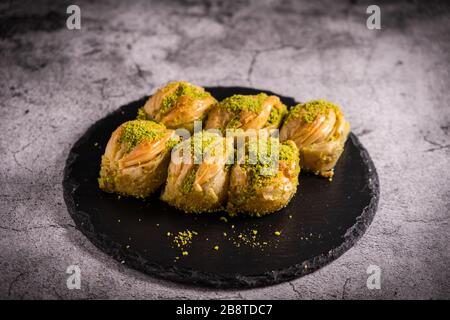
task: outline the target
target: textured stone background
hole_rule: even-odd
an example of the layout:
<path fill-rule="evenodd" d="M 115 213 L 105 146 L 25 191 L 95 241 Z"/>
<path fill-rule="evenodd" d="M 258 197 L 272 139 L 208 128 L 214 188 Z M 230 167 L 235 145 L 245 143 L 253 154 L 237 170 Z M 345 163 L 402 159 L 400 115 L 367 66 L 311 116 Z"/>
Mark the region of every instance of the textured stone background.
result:
<path fill-rule="evenodd" d="M 36 5 L 36 1 L 4 2 L 0 3 L 0 155 L 0 298 L 244 298 L 306 299 L 313 298 L 349 299 L 356 298 L 450 298 L 449 214 L 450 210 L 450 116 L 449 95 L 450 7 L 442 2 L 377 2 L 382 8 L 382 30 L 372 31 L 365 27 L 367 2 L 257 1 L 118 1 L 105 0 L 97 2 L 78 1 L 82 15 L 82 31 L 70 31 L 65 28 L 66 8 L 72 1 Z M 369 230 L 353 248 L 330 265 L 301 279 L 271 287 L 241 291 L 220 291 L 184 286 L 152 278 L 129 269 L 100 252 L 75 228 L 62 199 L 62 172 L 70 147 L 93 122 L 121 105 L 150 93 L 157 87 L 172 79 L 185 79 L 201 85 L 242 85 L 268 89 L 303 100 L 321 97 L 335 101 L 342 105 L 356 133 L 373 157 L 380 176 L 381 196 L 379 210 Z M 66 267 L 77 263 L 82 269 L 82 289 L 69 291 L 66 287 Z M 366 289 L 366 269 L 372 263 L 382 268 L 382 290 Z"/>

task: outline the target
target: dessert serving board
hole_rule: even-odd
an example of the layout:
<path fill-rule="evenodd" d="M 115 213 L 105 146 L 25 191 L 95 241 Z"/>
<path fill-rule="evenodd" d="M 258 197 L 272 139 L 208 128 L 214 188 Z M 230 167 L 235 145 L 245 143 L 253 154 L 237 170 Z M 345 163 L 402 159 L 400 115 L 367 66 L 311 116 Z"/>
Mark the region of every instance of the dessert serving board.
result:
<path fill-rule="evenodd" d="M 150 275 L 178 282 L 224 288 L 240 288 L 262 286 L 288 281 L 312 272 L 334 260 L 355 244 L 368 227 L 376 211 L 379 197 L 379 184 L 376 170 L 370 156 L 354 134 L 350 134 L 343 153 L 336 166 L 333 182 L 304 172 L 300 174 L 298 191 L 287 207 L 280 211 L 261 218 L 229 217 L 226 212 L 220 212 L 196 215 L 184 213 L 159 200 L 160 191 L 147 199 L 142 200 L 105 193 L 99 189 L 97 180 L 99 172 L 101 155 L 112 132 L 122 123 L 135 118 L 139 107 L 146 101 L 146 97 L 122 107 L 93 124 L 71 149 L 65 168 L 63 184 L 65 201 L 69 212 L 80 231 L 101 250 L 120 262 Z M 237 87 L 205 87 L 218 100 L 234 94 L 256 94 L 260 92 L 275 94 L 269 91 Z M 288 107 L 297 104 L 292 98 L 277 95 Z"/>

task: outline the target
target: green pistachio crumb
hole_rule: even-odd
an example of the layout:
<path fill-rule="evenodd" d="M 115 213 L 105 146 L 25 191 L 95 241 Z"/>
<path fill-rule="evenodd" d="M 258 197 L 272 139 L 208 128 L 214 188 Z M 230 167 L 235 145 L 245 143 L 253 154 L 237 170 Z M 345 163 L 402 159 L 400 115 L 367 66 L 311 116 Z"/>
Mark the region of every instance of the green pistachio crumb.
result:
<path fill-rule="evenodd" d="M 185 96 L 191 99 L 203 99 L 207 98 L 211 96 L 208 92 L 203 91 L 202 88 L 193 85 L 185 82 L 174 82 L 167 85 L 167 87 L 173 86 L 177 86 L 173 93 L 163 98 L 161 105 L 160 112 L 165 113 L 171 109 L 177 102 L 180 97 Z"/>
<path fill-rule="evenodd" d="M 287 108 L 284 104 L 281 104 L 281 106 L 272 108 L 272 109 L 267 122 L 267 125 L 272 125 L 277 127 L 280 126 L 281 123 L 283 119 L 286 115 L 288 113 Z"/>
<path fill-rule="evenodd" d="M 146 140 L 151 141 L 162 138 L 166 131 L 165 125 L 151 121 L 143 120 L 133 120 L 129 121 L 122 125 L 123 131 L 119 139 L 119 143 L 127 143 L 127 152 L 129 152 L 135 147 L 142 142 Z"/>
<path fill-rule="evenodd" d="M 339 110 L 339 106 L 336 105 L 330 102 L 325 100 L 319 99 L 320 100 L 315 100 L 294 106 L 289 113 L 287 120 L 301 117 L 302 120 L 307 123 L 310 123 L 314 121 L 318 115 L 324 114 L 330 110 Z"/>
<path fill-rule="evenodd" d="M 138 109 L 137 115 L 136 119 L 139 120 L 146 120 L 147 118 L 144 108 L 145 107 L 142 107 Z"/>
<path fill-rule="evenodd" d="M 234 95 L 223 100 L 219 103 L 219 107 L 223 108 L 233 113 L 239 113 L 242 111 L 249 111 L 260 114 L 263 102 L 267 99 L 268 95 L 264 93 L 261 93 L 257 95 Z"/>
<path fill-rule="evenodd" d="M 181 191 L 183 194 L 187 194 L 191 192 L 192 190 L 193 184 L 195 180 L 197 169 L 198 171 L 198 164 L 191 169 L 184 179 L 181 185 Z"/>
<path fill-rule="evenodd" d="M 281 160 L 288 161 L 295 160 L 299 155 L 299 151 L 295 144 L 286 143 L 282 143 L 281 145 L 279 159 Z"/>

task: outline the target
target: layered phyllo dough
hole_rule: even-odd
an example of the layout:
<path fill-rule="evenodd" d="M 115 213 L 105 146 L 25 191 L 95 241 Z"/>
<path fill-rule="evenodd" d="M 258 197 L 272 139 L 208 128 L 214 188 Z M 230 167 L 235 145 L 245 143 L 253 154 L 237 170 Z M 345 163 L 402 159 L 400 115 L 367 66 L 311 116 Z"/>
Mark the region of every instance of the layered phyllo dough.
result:
<path fill-rule="evenodd" d="M 264 139 L 258 138 L 246 142 L 246 150 L 245 154 L 238 163 L 233 166 L 231 170 L 230 183 L 227 208 L 230 215 L 234 215 L 241 213 L 253 216 L 260 216 L 274 212 L 286 206 L 297 190 L 298 180 L 300 169 L 298 153 L 298 149 L 293 141 L 287 141 L 281 144 L 277 138 Z"/>
<path fill-rule="evenodd" d="M 244 130 L 251 129 L 257 130 L 265 128 L 270 129 L 274 129 L 279 128 L 285 115 L 287 114 L 287 107 L 282 103 L 278 97 L 272 95 L 270 96 L 264 93 L 256 95 L 234 95 L 223 100 L 211 109 L 204 129 L 219 129 L 223 131 L 227 129 L 240 129 Z"/>
<path fill-rule="evenodd" d="M 344 149 L 344 146 L 350 130 L 349 122 L 345 120 L 344 116 L 339 107 L 333 103 L 323 100 L 317 100 L 297 105 L 291 109 L 280 131 L 280 137 L 281 141 L 291 140 L 295 142 L 300 151 L 300 163 L 303 169 L 314 173 L 321 176 L 331 178 L 334 173 L 334 168 Z"/>
<path fill-rule="evenodd" d="M 120 194 L 143 198 L 148 196 L 157 189 L 165 182 L 167 174 L 167 169 L 170 159 L 170 150 L 177 143 L 178 139 L 174 130 L 168 129 L 162 124 L 146 120 L 133 120 L 120 125 L 112 134 L 107 144 L 106 149 L 101 161 L 101 167 L 99 180 L 99 185 L 102 190 L 109 192 L 115 192 Z"/>
<path fill-rule="evenodd" d="M 143 108 L 139 110 L 138 118 L 149 119 L 162 123 L 168 128 L 175 129 L 180 128 L 184 128 L 192 132 L 194 125 L 194 121 L 203 121 L 206 117 L 208 112 L 217 102 L 213 96 L 201 87 L 182 81 L 177 82 L 172 82 L 161 88 L 147 100 Z"/>
<path fill-rule="evenodd" d="M 226 163 L 230 162 L 234 152 L 232 139 L 226 139 L 216 134 L 203 131 L 195 134 L 190 138 L 177 145 L 174 149 L 169 167 L 167 181 L 161 199 L 166 202 L 175 207 L 186 212 L 192 212 L 197 213 L 209 211 L 214 211 L 223 208 L 226 200 L 229 182 L 229 165 Z"/>

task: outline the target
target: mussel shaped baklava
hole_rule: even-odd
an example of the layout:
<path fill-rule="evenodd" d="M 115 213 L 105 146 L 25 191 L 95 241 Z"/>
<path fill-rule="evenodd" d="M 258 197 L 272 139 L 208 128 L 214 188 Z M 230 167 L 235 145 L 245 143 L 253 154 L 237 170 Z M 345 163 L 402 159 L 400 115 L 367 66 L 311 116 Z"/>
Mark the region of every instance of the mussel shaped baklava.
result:
<path fill-rule="evenodd" d="M 344 146 L 350 130 L 349 122 L 345 120 L 344 116 L 339 107 L 333 103 L 323 100 L 317 100 L 297 105 L 291 109 L 280 131 L 280 141 L 291 140 L 295 142 L 300 152 L 300 163 L 303 169 L 331 179 L 334 173 L 334 168 L 344 149 Z"/>
<path fill-rule="evenodd" d="M 223 208 L 226 199 L 229 181 L 229 165 L 227 164 L 234 155 L 233 142 L 231 138 L 224 138 L 219 135 L 202 131 L 195 134 L 190 138 L 177 145 L 173 151 L 169 167 L 167 181 L 161 199 L 166 202 L 175 207 L 186 212 L 198 213 L 215 211 Z"/>
<path fill-rule="evenodd" d="M 164 125 L 152 121 L 144 120 L 133 120 L 120 125 L 112 134 L 107 144 L 104 155 L 102 157 L 100 175 L 98 182 L 101 189 L 108 192 L 115 192 L 124 195 L 145 198 L 157 189 L 165 182 L 167 174 L 167 170 L 170 160 L 171 148 L 177 143 L 178 139 L 174 130 L 167 129 Z"/>
<path fill-rule="evenodd" d="M 279 128 L 284 117 L 287 113 L 287 108 L 280 100 L 277 96 L 270 96 L 264 93 L 256 95 L 234 95 L 223 100 L 214 106 L 210 112 L 204 129 L 219 129 L 223 131 L 227 129 L 240 129 L 244 130 L 251 129 L 257 130 L 265 128 L 270 129 L 274 129 Z"/>
<path fill-rule="evenodd" d="M 298 181 L 298 177 L 300 170 L 298 149 L 293 141 L 287 141 L 281 144 L 278 138 L 264 138 L 264 142 L 260 137 L 255 140 L 246 141 L 245 154 L 238 163 L 233 166 L 231 170 L 227 209 L 229 214 L 232 216 L 242 213 L 251 216 L 259 217 L 279 210 L 287 205 L 297 189 Z"/>
<path fill-rule="evenodd" d="M 148 99 L 143 108 L 139 109 L 138 118 L 142 118 L 156 121 L 162 123 L 168 128 L 175 129 L 180 128 L 184 128 L 192 132 L 194 125 L 194 120 L 203 121 L 211 107 L 217 103 L 215 99 L 211 94 L 207 92 L 201 87 L 182 81 L 177 82 L 172 82 L 161 88 Z"/>

